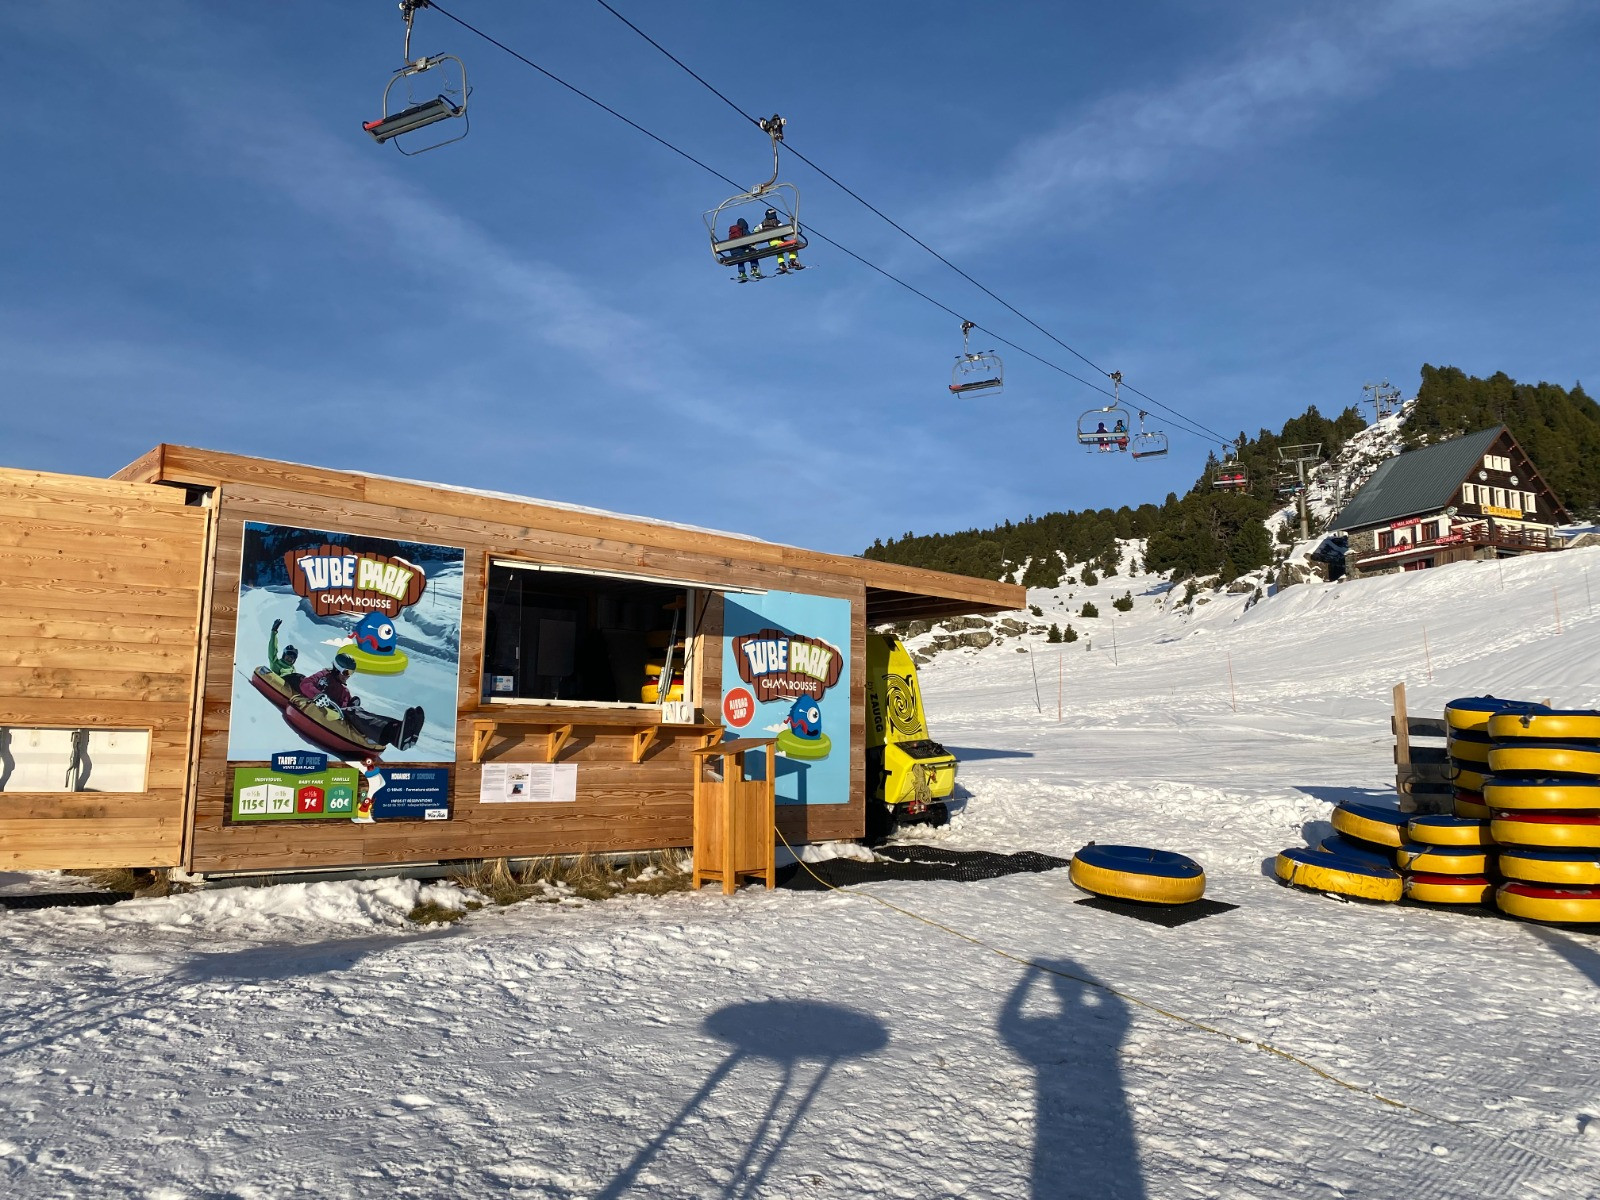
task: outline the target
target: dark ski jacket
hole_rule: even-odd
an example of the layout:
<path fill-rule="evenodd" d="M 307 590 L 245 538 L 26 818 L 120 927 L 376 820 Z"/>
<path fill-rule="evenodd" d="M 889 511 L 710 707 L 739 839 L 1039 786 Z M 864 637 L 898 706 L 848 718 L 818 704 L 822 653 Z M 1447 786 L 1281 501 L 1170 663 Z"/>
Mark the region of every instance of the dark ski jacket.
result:
<path fill-rule="evenodd" d="M 337 669 L 329 667 L 308 676 L 300 683 L 299 689 L 302 695 L 310 699 L 315 699 L 318 695 L 325 694 L 342 709 L 351 705 L 354 699 Z"/>

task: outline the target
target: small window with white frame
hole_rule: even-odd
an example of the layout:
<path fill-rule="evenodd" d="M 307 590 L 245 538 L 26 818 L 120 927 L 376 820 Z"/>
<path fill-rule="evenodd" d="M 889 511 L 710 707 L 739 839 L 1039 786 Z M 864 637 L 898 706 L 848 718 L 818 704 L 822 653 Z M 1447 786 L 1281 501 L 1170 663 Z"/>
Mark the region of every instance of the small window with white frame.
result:
<path fill-rule="evenodd" d="M 81 792 L 142 793 L 146 791 L 151 743 L 150 729 L 85 729 L 0 726 L 0 792 Z"/>
<path fill-rule="evenodd" d="M 1526 491 L 1523 495 L 1523 502 L 1522 507 L 1524 512 L 1531 515 L 1537 513 L 1536 500 L 1536 494 Z"/>

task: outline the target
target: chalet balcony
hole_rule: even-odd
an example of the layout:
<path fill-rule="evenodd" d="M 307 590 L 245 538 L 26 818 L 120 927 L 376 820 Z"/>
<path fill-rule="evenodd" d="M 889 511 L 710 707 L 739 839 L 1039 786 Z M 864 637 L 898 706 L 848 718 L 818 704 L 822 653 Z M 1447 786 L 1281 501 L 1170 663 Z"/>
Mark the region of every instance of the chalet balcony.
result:
<path fill-rule="evenodd" d="M 1399 542 L 1392 547 L 1361 556 L 1354 561 L 1357 572 L 1381 570 L 1388 566 L 1404 565 L 1432 556 L 1445 563 L 1475 557 L 1480 550 L 1492 549 L 1513 554 L 1562 550 L 1565 540 L 1546 531 L 1520 528 L 1491 528 L 1486 522 L 1455 527 L 1450 533 L 1434 539 L 1415 543 Z"/>

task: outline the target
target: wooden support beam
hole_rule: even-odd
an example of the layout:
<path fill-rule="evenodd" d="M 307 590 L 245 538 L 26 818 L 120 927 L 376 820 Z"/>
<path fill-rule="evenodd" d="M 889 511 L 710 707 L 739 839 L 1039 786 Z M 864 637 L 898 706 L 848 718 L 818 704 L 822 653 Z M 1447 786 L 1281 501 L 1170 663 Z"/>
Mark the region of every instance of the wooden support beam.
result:
<path fill-rule="evenodd" d="M 645 755 L 653 744 L 659 739 L 660 725 L 650 725 L 634 733 L 632 740 L 632 762 L 637 763 L 642 762 Z"/>
<path fill-rule="evenodd" d="M 555 762 L 561 749 L 572 737 L 573 725 L 569 723 L 552 728 L 547 737 L 547 762 Z"/>

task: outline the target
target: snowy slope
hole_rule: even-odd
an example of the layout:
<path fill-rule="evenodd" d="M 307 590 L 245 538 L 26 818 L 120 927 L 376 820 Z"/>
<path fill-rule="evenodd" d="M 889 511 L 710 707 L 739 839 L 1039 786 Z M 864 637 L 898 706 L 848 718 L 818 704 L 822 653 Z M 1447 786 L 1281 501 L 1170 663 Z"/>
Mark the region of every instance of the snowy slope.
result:
<path fill-rule="evenodd" d="M 971 884 L 880 884 L 864 889 L 938 925 L 848 895 L 747 891 L 484 910 L 441 933 L 405 926 L 420 885 L 390 880 L 201 894 L 94 909 L 0 914 L 0 1177 L 15 1196 L 947 1197 L 1600 1197 L 1600 937 L 1433 910 L 1348 904 L 1280 888 L 1264 870 L 1275 851 L 1325 831 L 1332 803 L 1390 788 L 1389 687 L 1406 680 L 1415 713 L 1481 691 L 1600 705 L 1600 625 L 1586 591 L 1600 552 L 1582 551 L 1349 583 L 1294 587 L 1249 606 L 1246 593 L 1190 604 L 1155 578 L 1121 576 L 1032 596 L 1049 622 L 1070 620 L 1089 641 L 1055 647 L 1033 633 L 939 654 L 922 672 L 934 735 L 962 755 L 961 798 L 949 828 L 909 834 L 948 845 L 1070 853 L 1090 839 L 1160 845 L 1199 857 L 1213 898 L 1239 907 L 1172 930 L 1085 908 L 1061 871 Z M 1111 599 L 1131 589 L 1136 604 L 1110 634 Z"/>

